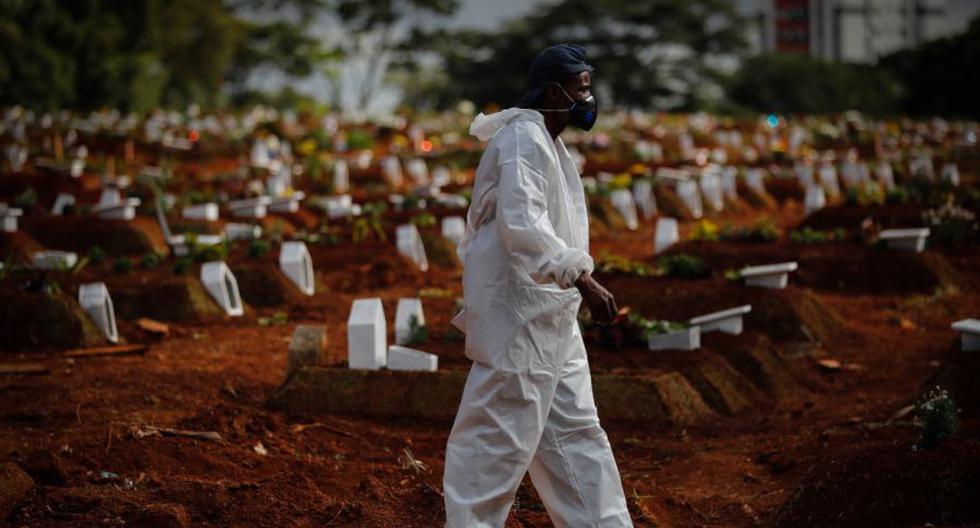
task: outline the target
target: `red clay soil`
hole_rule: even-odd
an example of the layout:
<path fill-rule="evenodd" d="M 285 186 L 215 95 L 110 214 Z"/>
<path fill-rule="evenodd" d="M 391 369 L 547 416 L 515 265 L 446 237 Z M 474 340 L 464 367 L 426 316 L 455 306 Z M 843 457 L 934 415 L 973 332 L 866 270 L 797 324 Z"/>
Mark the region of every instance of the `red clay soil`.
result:
<path fill-rule="evenodd" d="M 410 420 L 373 420 L 355 417 L 286 415 L 268 410 L 264 403 L 284 379 L 288 338 L 296 324 L 326 324 L 331 363 L 342 364 L 346 354 L 345 322 L 353 298 L 380 296 L 390 322 L 399 297 L 418 296 L 420 288 L 440 292 L 440 298 L 424 297 L 430 342 L 418 348 L 437 351 L 445 368 L 465 368 L 461 342 L 446 328 L 455 297 L 459 295 L 459 270 L 436 266 L 424 274 L 395 253 L 393 240 L 334 246 L 310 245 L 321 289 L 286 306 L 250 309 L 244 318 L 173 322 L 168 338 L 151 338 L 126 319 L 119 328 L 128 341 L 153 343 L 144 355 L 69 360 L 56 353 L 27 352 L 17 360 L 45 362 L 51 372 L 39 376 L 0 375 L 0 460 L 16 462 L 38 483 L 9 519 L 11 526 L 53 527 L 122 524 L 145 526 L 345 526 L 429 528 L 442 525 L 441 472 L 449 424 Z M 914 432 L 904 419 L 882 426 L 946 371 L 955 339 L 948 323 L 980 313 L 980 292 L 966 289 L 914 295 L 813 289 L 812 297 L 839 321 L 827 338 L 796 363 L 817 381 L 763 396 L 756 407 L 687 427 L 630 423 L 606 423 L 636 526 L 684 527 L 817 526 L 976 525 L 980 515 L 961 490 L 975 489 L 979 418 L 965 412 L 957 438 L 926 454 L 911 453 Z M 766 295 L 719 279 L 687 282 L 670 279 L 644 280 L 643 284 L 608 278 L 614 292 L 635 305 L 653 308 L 692 292 L 675 309 L 678 316 L 723 304 L 730 295 Z M 775 329 L 756 325 L 750 317 L 743 336 L 708 336 L 699 357 L 763 346 L 782 354 L 792 350 Z M 590 341 L 596 371 L 646 365 L 683 368 L 686 355 L 672 352 L 649 360 L 628 347 L 624 352 Z M 508 528 L 551 526 L 539 500 L 526 480 L 507 524 Z M 637 259 L 649 254 L 653 228 L 646 223 L 637 233 L 614 233 L 594 246 Z M 151 427 L 218 432 L 221 442 L 153 434 Z M 288 312 L 288 324 L 259 326 L 256 319 L 281 310 Z M 169 260 L 158 272 L 135 271 L 126 281 L 165 276 L 173 262 Z M 977 402 L 975 385 L 958 384 L 957 399 Z M 841 369 L 818 368 L 813 359 L 836 359 Z M 782 223 L 799 211 L 784 208 L 777 220 Z M 774 296 L 796 296 L 804 291 L 792 288 Z M 670 287 L 677 297 L 656 298 Z M 233 252 L 230 265 L 244 258 Z"/>

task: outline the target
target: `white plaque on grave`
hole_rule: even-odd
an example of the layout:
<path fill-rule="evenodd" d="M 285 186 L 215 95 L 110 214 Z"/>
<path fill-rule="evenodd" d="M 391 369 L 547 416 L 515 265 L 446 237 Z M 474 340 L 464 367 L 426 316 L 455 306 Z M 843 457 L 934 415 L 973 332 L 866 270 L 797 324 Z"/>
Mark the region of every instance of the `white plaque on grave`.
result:
<path fill-rule="evenodd" d="M 724 205 L 724 196 L 719 175 L 715 172 L 706 170 L 702 175 L 700 179 L 700 185 L 704 200 L 711 209 L 717 212 L 723 211 Z"/>
<path fill-rule="evenodd" d="M 762 169 L 756 168 L 748 168 L 745 173 L 745 182 L 748 187 L 761 195 L 766 193 L 764 182 L 764 173 Z"/>
<path fill-rule="evenodd" d="M 391 185 L 397 187 L 402 185 L 403 179 L 402 171 L 400 163 L 397 157 L 393 156 L 388 156 L 382 160 L 382 173 Z"/>
<path fill-rule="evenodd" d="M 465 227 L 466 229 L 465 219 L 461 216 L 447 216 L 442 219 L 441 224 L 441 232 L 443 237 L 451 241 L 453 244 L 458 246 L 465 236 Z"/>
<path fill-rule="evenodd" d="M 951 183 L 954 186 L 958 186 L 960 182 L 960 177 L 957 165 L 953 163 L 947 163 L 943 165 L 941 173 L 943 181 Z"/>
<path fill-rule="evenodd" d="M 635 230 L 638 228 L 638 221 L 636 207 L 632 193 L 627 189 L 617 189 L 612 191 L 610 198 L 612 205 L 620 214 L 626 223 L 628 229 Z"/>
<path fill-rule="evenodd" d="M 305 193 L 301 191 L 296 191 L 286 195 L 271 198 L 268 204 L 268 210 L 278 213 L 289 214 L 298 212 L 300 206 L 300 202 L 305 198 Z"/>
<path fill-rule="evenodd" d="M 923 178 L 929 181 L 933 181 L 935 179 L 934 174 L 934 170 L 931 156 L 923 154 L 914 158 L 909 161 L 909 171 L 912 177 L 917 178 Z"/>
<path fill-rule="evenodd" d="M 315 293 L 315 284 L 312 260 L 307 247 L 303 241 L 283 242 L 280 252 L 279 261 L 280 268 L 284 275 L 300 289 L 305 295 L 310 296 Z"/>
<path fill-rule="evenodd" d="M 421 271 L 428 271 L 428 266 L 427 255 L 416 225 L 410 223 L 401 225 L 396 228 L 396 246 L 399 252 L 407 257 L 415 263 Z"/>
<path fill-rule="evenodd" d="M 883 240 L 890 249 L 903 250 L 918 252 L 924 251 L 927 237 L 930 235 L 930 228 L 911 228 L 909 229 L 892 229 L 884 230 L 879 233 L 879 239 Z"/>
<path fill-rule="evenodd" d="M 10 208 L 5 204 L 0 204 L 0 227 L 2 227 L 1 232 L 16 232 L 18 229 L 18 217 L 22 216 L 23 211 L 18 208 Z"/>
<path fill-rule="evenodd" d="M 416 185 L 428 185 L 429 181 L 429 172 L 425 161 L 419 158 L 414 158 L 406 161 L 406 171 Z"/>
<path fill-rule="evenodd" d="M 836 170 L 832 164 L 823 164 L 819 170 L 819 179 L 829 197 L 836 199 L 841 193 Z"/>
<path fill-rule="evenodd" d="M 244 312 L 236 279 L 224 261 L 213 261 L 202 264 L 200 275 L 200 279 L 208 292 L 228 316 L 241 316 Z"/>
<path fill-rule="evenodd" d="M 826 206 L 826 196 L 823 186 L 815 184 L 812 184 L 806 187 L 805 202 L 805 214 L 809 215 L 821 209 Z"/>
<path fill-rule="evenodd" d="M 391 370 L 406 371 L 418 371 L 433 372 L 437 371 L 438 365 L 438 356 L 403 346 L 393 345 L 388 348 L 387 368 Z"/>
<path fill-rule="evenodd" d="M 976 319 L 965 319 L 953 323 L 950 327 L 960 333 L 961 339 L 961 350 L 970 352 L 980 351 L 980 320 Z"/>
<path fill-rule="evenodd" d="M 228 209 L 231 211 L 232 215 L 238 218 L 248 218 L 259 219 L 264 218 L 267 214 L 267 207 L 270 201 L 269 197 L 264 196 L 255 198 L 230 201 L 227 205 Z"/>
<path fill-rule="evenodd" d="M 118 334 L 113 304 L 105 283 L 101 282 L 80 285 L 78 294 L 79 302 L 84 311 L 89 315 L 110 342 L 118 343 Z"/>
<path fill-rule="evenodd" d="M 386 352 L 387 344 L 386 323 L 381 300 L 378 298 L 356 299 L 352 305 L 347 323 L 348 347 L 348 361 L 350 369 L 359 369 L 378 370 L 386 365 Z"/>
<path fill-rule="evenodd" d="M 656 226 L 654 244 L 654 254 L 659 254 L 679 241 L 679 229 L 677 219 L 667 217 L 663 217 L 658 219 Z"/>
<path fill-rule="evenodd" d="M 886 190 L 892 190 L 895 186 L 892 165 L 888 162 L 882 161 L 877 164 L 875 170 L 875 174 L 878 181 Z"/>
<path fill-rule="evenodd" d="M 346 160 L 339 159 L 335 161 L 333 169 L 333 182 L 334 192 L 339 193 L 345 193 L 349 191 L 350 184 L 349 175 L 349 169 Z"/>
<path fill-rule="evenodd" d="M 708 314 L 693 318 L 689 321 L 689 325 L 694 326 L 701 326 L 701 334 L 716 330 L 726 333 L 737 335 L 741 334 L 743 329 L 743 316 L 751 311 L 751 305 L 744 305 L 742 306 Z"/>
<path fill-rule="evenodd" d="M 692 326 L 684 329 L 655 334 L 651 334 L 648 338 L 648 350 L 695 350 L 700 348 L 700 332 L 701 328 L 698 326 Z"/>
<path fill-rule="evenodd" d="M 657 214 L 657 206 L 651 182 L 646 179 L 637 179 L 633 185 L 633 197 L 637 208 L 643 219 L 649 221 Z"/>
<path fill-rule="evenodd" d="M 34 269 L 49 270 L 63 270 L 72 268 L 77 264 L 78 260 L 77 254 L 73 252 L 50 250 L 33 252 L 32 257 L 32 266 Z"/>
<path fill-rule="evenodd" d="M 63 215 L 66 208 L 70 206 L 74 207 L 76 203 L 76 200 L 74 195 L 66 193 L 59 193 L 52 207 L 52 216 L 59 216 Z"/>
<path fill-rule="evenodd" d="M 721 182 L 724 198 L 733 203 L 738 200 L 737 183 L 737 169 L 732 166 L 726 166 L 722 171 Z"/>
<path fill-rule="evenodd" d="M 676 186 L 676 190 L 678 197 L 690 212 L 693 218 L 697 219 L 703 217 L 703 208 L 697 183 L 693 180 L 689 179 L 687 180 L 679 181 Z"/>
<path fill-rule="evenodd" d="M 395 325 L 395 344 L 402 345 L 406 344 L 411 340 L 412 324 L 413 317 L 416 325 L 420 327 L 425 327 L 425 319 L 421 299 L 415 298 L 403 298 L 398 301 L 396 310 Z"/>
<path fill-rule="evenodd" d="M 204 221 L 216 221 L 219 217 L 219 208 L 217 203 L 204 203 L 202 204 L 197 204 L 184 207 L 182 211 L 182 217 L 186 219 Z"/>
<path fill-rule="evenodd" d="M 799 161 L 794 164 L 794 172 L 801 186 L 802 187 L 806 188 L 814 183 L 814 173 L 812 165 L 805 162 Z"/>
<path fill-rule="evenodd" d="M 785 263 L 748 267 L 740 270 L 740 275 L 745 279 L 746 285 L 760 287 L 775 289 L 783 289 L 787 286 L 788 280 L 788 274 L 796 270 L 798 266 L 796 262 L 787 262 Z"/>

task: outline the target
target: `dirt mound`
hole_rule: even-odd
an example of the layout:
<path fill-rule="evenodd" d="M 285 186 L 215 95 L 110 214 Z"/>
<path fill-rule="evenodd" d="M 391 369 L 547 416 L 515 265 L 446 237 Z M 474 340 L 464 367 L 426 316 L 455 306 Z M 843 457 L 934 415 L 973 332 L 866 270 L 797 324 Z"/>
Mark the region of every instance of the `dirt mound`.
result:
<path fill-rule="evenodd" d="M 21 231 L 17 231 L 10 233 L 0 232 L 0 262 L 5 262 L 9 259 L 14 263 L 19 263 L 24 264 L 31 262 L 31 256 L 34 252 L 44 250 L 44 247 L 35 240 L 28 234 Z"/>
<path fill-rule="evenodd" d="M 870 217 L 880 226 L 884 228 L 899 228 L 920 227 L 925 225 L 921 215 L 923 209 L 921 205 L 906 204 L 869 207 L 843 205 L 824 208 L 808 216 L 800 227 L 809 227 L 816 230 L 827 230 L 839 228 L 850 230 L 858 230 L 865 219 Z"/>
<path fill-rule="evenodd" d="M 72 251 L 83 254 L 93 247 L 98 246 L 111 255 L 142 255 L 153 251 L 164 254 L 168 249 L 159 227 L 154 220 L 146 217 L 138 217 L 131 221 L 102 220 L 94 217 L 79 217 L 65 216 L 33 219 L 24 222 L 24 230 L 45 246 L 54 249 Z"/>
<path fill-rule="evenodd" d="M 980 520 L 980 441 L 973 439 L 956 439 L 931 450 L 914 452 L 911 448 L 911 441 L 870 442 L 835 454 L 812 468 L 797 491 L 778 512 L 772 525 L 777 528 L 795 528 L 803 526 L 852 527 L 955 526 L 973 525 Z"/>
<path fill-rule="evenodd" d="M 805 191 L 796 178 L 773 178 L 765 183 L 766 192 L 779 202 L 785 202 L 790 200 L 802 203 L 805 197 Z"/>
<path fill-rule="evenodd" d="M 421 233 L 421 238 L 430 264 L 457 270 L 462 270 L 462 265 L 456 253 L 456 246 L 447 239 L 438 234 L 424 230 Z"/>
<path fill-rule="evenodd" d="M 255 307 L 265 307 L 280 306 L 286 304 L 296 304 L 301 302 L 302 295 L 297 286 L 284 276 L 275 263 L 264 261 L 244 261 L 230 267 L 236 279 L 243 301 Z"/>
<path fill-rule="evenodd" d="M 135 319 L 143 317 L 165 321 L 196 321 L 211 320 L 222 315 L 222 311 L 206 291 L 198 279 L 187 276 L 179 276 L 160 273 L 155 280 L 145 282 L 134 276 L 118 276 L 107 278 L 106 283 L 112 297 L 117 318 L 124 319 Z"/>
<path fill-rule="evenodd" d="M 63 292 L 46 293 L 42 292 L 33 293 L 21 291 L 11 284 L 6 284 L 0 291 L 3 301 L 0 305 L 0 350 L 12 351 L 75 348 L 98 345 L 107 343 L 104 336 L 85 313 L 74 298 Z"/>
<path fill-rule="evenodd" d="M 358 244 L 349 244 L 333 246 L 315 245 L 309 247 L 314 267 L 321 276 L 327 289 L 348 292 L 362 292 L 366 290 L 377 290 L 394 286 L 410 286 L 421 287 L 424 275 L 414 263 L 397 252 L 393 241 L 365 241 Z"/>

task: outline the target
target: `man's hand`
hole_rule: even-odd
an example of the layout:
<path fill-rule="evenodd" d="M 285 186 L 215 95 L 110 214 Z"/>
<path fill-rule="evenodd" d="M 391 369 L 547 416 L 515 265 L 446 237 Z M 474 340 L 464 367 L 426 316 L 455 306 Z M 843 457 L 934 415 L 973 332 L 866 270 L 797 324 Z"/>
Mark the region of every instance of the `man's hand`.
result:
<path fill-rule="evenodd" d="M 587 273 L 581 276 L 574 284 L 581 294 L 592 315 L 593 320 L 601 324 L 611 324 L 619 312 L 613 295 Z"/>

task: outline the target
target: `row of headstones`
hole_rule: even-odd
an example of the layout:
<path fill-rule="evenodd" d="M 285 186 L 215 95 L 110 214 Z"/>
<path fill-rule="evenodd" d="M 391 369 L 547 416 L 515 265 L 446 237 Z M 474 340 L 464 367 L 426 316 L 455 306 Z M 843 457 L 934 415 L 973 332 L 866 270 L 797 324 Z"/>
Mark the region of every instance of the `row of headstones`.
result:
<path fill-rule="evenodd" d="M 398 301 L 395 319 L 395 344 L 387 346 L 387 325 L 381 299 L 376 298 L 354 300 L 347 322 L 348 350 L 348 364 L 350 369 L 377 370 L 383 368 L 393 370 L 426 371 L 435 372 L 438 367 L 438 356 L 404 346 L 411 343 L 413 329 L 425 327 L 425 320 L 421 300 L 417 298 L 403 298 Z"/>

